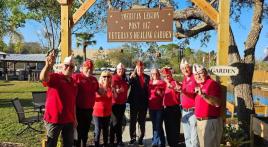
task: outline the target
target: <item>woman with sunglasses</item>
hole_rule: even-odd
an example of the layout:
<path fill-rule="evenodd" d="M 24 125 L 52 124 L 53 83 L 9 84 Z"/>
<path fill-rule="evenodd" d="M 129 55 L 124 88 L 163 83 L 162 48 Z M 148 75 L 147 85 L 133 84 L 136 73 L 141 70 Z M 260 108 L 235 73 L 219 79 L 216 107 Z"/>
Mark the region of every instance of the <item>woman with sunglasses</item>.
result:
<path fill-rule="evenodd" d="M 127 94 L 128 90 L 128 85 L 125 73 L 125 69 L 123 64 L 121 63 L 119 63 L 113 76 L 112 77 L 112 87 L 116 95 L 113 95 L 112 102 L 112 119 L 110 129 L 110 144 L 113 146 L 124 146 L 123 142 L 122 141 L 122 126 L 124 114 L 126 107 Z M 116 135 L 117 140 L 116 144 L 114 143 L 115 137 Z"/>
<path fill-rule="evenodd" d="M 151 79 L 149 83 L 149 107 L 150 117 L 152 121 L 153 129 L 152 147 L 159 147 L 157 146 L 165 147 L 165 138 L 163 128 L 163 121 L 162 108 L 163 98 L 165 90 L 165 86 L 166 86 L 165 82 L 160 79 L 160 74 L 158 69 L 152 69 L 151 72 Z"/>
<path fill-rule="evenodd" d="M 100 135 L 102 129 L 102 131 L 104 144 L 103 145 L 104 147 L 108 147 L 108 140 L 109 124 L 112 111 L 112 98 L 113 94 L 111 84 L 111 78 L 112 76 L 109 71 L 103 71 L 100 76 L 99 81 L 99 89 L 96 93 L 95 103 L 93 109 L 93 118 L 95 126 L 94 135 L 94 137 L 95 147 L 99 147 Z"/>

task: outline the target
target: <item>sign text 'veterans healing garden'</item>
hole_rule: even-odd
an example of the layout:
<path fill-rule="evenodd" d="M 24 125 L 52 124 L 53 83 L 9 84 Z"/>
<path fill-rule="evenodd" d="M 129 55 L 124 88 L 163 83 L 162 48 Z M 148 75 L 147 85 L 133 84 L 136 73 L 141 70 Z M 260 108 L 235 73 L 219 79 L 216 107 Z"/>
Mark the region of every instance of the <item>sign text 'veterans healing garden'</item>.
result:
<path fill-rule="evenodd" d="M 165 8 L 141 9 L 119 10 L 108 10 L 108 18 L 107 20 L 108 26 L 107 36 L 108 42 L 140 42 L 169 41 L 173 41 L 173 7 L 167 7 Z"/>

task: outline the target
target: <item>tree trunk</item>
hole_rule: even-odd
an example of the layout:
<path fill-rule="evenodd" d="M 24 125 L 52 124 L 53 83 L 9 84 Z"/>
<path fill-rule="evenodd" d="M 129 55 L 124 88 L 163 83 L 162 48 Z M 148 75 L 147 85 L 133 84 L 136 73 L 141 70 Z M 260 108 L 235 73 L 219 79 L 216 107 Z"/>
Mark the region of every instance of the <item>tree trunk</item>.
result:
<path fill-rule="evenodd" d="M 253 73 L 254 70 L 248 70 L 248 65 L 244 63 L 241 63 L 236 66 L 239 70 L 239 75 L 231 78 L 234 85 L 234 92 L 235 98 L 237 101 L 237 114 L 238 120 L 241 125 L 240 126 L 245 132 L 246 136 L 249 137 L 250 117 L 251 114 L 254 114 L 254 107 L 252 91 L 252 83 L 251 81 Z"/>

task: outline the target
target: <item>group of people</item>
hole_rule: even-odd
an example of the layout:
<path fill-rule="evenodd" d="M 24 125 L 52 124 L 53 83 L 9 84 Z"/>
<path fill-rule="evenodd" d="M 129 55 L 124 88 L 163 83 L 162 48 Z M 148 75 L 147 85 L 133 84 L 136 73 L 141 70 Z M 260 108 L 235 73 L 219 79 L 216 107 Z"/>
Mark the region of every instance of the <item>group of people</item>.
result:
<path fill-rule="evenodd" d="M 130 138 L 129 145 L 138 144 L 143 145 L 145 133 L 146 114 L 148 108 L 152 123 L 153 129 L 152 147 L 162 146 L 163 147 L 167 144 L 172 147 L 179 146 L 180 125 L 181 123 L 184 131 L 185 143 L 187 147 L 216 147 L 220 146 L 223 124 L 221 116 L 221 107 L 222 103 L 221 90 L 219 84 L 210 78 L 205 68 L 201 65 L 195 64 L 192 66 L 184 59 L 181 61 L 180 68 L 183 75 L 183 81 L 179 82 L 174 79 L 170 68 L 154 69 L 151 70 L 150 76 L 144 73 L 144 63 L 137 60 L 135 70 L 127 77 L 124 66 L 121 62 L 117 65 L 116 70 L 113 74 L 108 71 L 103 71 L 98 80 L 93 75 L 94 64 L 92 60 L 87 59 L 83 64 L 80 73 L 74 73 L 75 64 L 72 56 L 65 58 L 62 64 L 61 72 L 58 73 L 50 72 L 55 62 L 55 53 L 51 52 L 46 59 L 46 63 L 40 75 L 43 85 L 48 87 L 44 118 L 45 126 L 47 133 L 47 147 L 56 147 L 59 134 L 61 133 L 64 147 L 75 146 L 79 147 L 87 145 L 88 135 L 92 119 L 94 123 L 94 142 L 96 147 L 100 146 L 100 137 L 101 131 L 103 136 L 103 146 L 123 146 L 122 135 L 122 131 L 123 119 L 126 107 L 126 103 L 129 103 L 130 109 L 130 117 L 129 132 Z M 77 129 L 78 138 L 74 142 L 74 129 Z M 137 136 L 136 132 L 136 124 L 138 121 L 140 132 Z M 163 122 L 165 127 L 165 133 L 163 127 Z M 167 137 L 167 143 L 165 142 Z"/>

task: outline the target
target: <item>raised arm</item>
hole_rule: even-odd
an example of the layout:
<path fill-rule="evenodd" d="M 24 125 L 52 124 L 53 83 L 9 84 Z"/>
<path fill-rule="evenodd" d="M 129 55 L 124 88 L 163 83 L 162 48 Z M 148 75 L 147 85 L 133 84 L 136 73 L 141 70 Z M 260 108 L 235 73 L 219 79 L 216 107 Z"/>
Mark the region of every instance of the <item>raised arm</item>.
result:
<path fill-rule="evenodd" d="M 55 62 L 55 52 L 54 50 L 49 53 L 49 54 L 46 58 L 46 60 L 45 65 L 40 74 L 39 79 L 42 81 L 48 81 L 49 79 L 48 74 L 49 72 L 52 68 Z"/>

